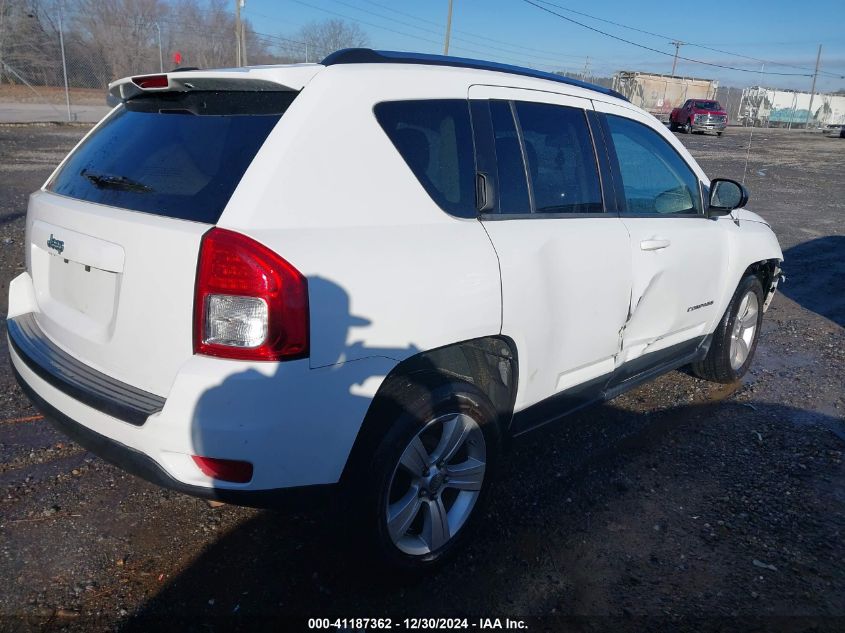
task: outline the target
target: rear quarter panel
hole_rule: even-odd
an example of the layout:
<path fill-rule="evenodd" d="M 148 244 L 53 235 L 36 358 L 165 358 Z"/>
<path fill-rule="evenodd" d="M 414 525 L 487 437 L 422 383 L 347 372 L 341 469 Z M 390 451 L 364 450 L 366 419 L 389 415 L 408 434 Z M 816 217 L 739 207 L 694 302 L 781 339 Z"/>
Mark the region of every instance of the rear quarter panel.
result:
<path fill-rule="evenodd" d="M 454 73 L 444 79 L 444 73 L 416 72 L 408 79 L 383 67 L 372 70 L 335 66 L 320 73 L 299 96 L 261 150 L 223 214 L 218 225 L 248 234 L 275 250 L 308 277 L 311 321 L 311 364 L 313 368 L 378 356 L 398 362 L 421 351 L 476 337 L 498 334 L 501 328 L 501 302 L 498 260 L 484 229 L 477 220 L 450 217 L 432 201 L 385 134 L 373 114 L 373 106 L 380 101 L 421 98 L 466 98 L 467 80 Z"/>

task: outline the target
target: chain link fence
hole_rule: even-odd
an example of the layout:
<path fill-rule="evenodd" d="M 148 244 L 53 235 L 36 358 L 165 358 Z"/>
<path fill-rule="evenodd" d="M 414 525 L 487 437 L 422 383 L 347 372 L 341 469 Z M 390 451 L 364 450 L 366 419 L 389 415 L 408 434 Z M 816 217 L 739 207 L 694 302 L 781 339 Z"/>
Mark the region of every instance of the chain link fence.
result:
<path fill-rule="evenodd" d="M 181 66 L 208 68 L 235 66 L 237 51 L 243 41 L 241 63 L 259 64 L 316 61 L 319 47 L 287 38 L 256 33 L 248 23 L 242 23 L 236 30 L 234 16 L 221 4 L 184 3 L 163 13 L 157 0 L 137 0 L 132 15 L 115 9 L 118 5 L 108 0 L 76 0 L 71 10 L 60 0 L 18 0 L 10 3 L 0 0 L 0 122 L 19 121 L 98 121 L 108 110 L 106 103 L 108 83 L 121 77 L 166 71 Z"/>
<path fill-rule="evenodd" d="M 43 120 L 96 121 L 107 112 L 106 98 L 108 82 L 115 78 L 112 59 L 98 59 L 92 46 L 77 33 L 66 30 L 67 17 L 60 14 L 38 18 L 32 13 L 0 30 L 4 45 L 0 47 L 0 120 Z M 145 50 L 127 54 L 126 74 L 136 74 L 159 71 L 160 66 L 158 57 Z M 115 33 L 120 33 L 120 25 L 115 25 Z"/>
<path fill-rule="evenodd" d="M 0 120 L 15 114 L 14 118 L 36 120 L 96 121 L 108 111 L 106 103 L 106 89 L 109 79 L 105 76 L 104 69 L 85 57 L 73 55 L 68 49 L 63 62 L 60 51 L 50 63 L 40 64 L 37 68 L 24 64 L 15 64 L 15 60 L 0 60 Z"/>

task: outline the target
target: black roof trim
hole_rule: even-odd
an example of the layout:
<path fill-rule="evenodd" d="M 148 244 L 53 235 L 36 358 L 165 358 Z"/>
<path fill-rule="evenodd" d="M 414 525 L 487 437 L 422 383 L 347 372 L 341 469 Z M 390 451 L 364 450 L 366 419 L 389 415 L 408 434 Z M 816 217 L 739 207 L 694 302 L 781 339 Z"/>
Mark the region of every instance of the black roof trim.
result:
<path fill-rule="evenodd" d="M 613 90 L 578 80 L 538 70 L 495 62 L 467 58 L 398 51 L 378 51 L 366 48 L 349 48 L 336 51 L 328 56 L 320 63 L 325 66 L 344 64 L 385 63 L 412 64 L 455 67 L 494 71 L 530 77 L 576 86 L 628 101 L 623 95 Z"/>

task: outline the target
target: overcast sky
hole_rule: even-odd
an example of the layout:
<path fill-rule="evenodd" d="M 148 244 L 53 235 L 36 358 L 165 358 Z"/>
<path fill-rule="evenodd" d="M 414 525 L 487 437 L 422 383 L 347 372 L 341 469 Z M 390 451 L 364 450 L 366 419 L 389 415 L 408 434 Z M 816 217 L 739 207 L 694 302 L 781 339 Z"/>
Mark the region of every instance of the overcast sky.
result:
<path fill-rule="evenodd" d="M 816 90 L 829 91 L 845 89 L 845 9 L 841 0 L 819 0 L 811 4 L 775 0 L 768 2 L 706 3 L 665 0 L 607 0 L 603 2 L 581 0 L 454 0 L 450 54 L 505 62 L 547 70 L 583 71 L 586 64 L 593 74 L 610 75 L 620 69 L 667 73 L 672 70 L 673 40 L 688 42 L 680 51 L 682 57 L 749 70 L 744 72 L 679 60 L 676 74 L 717 79 L 721 84 L 739 86 L 758 85 L 809 90 L 818 44 L 823 45 L 821 71 Z M 448 0 L 246 0 L 244 14 L 261 34 L 290 35 L 307 22 L 338 17 L 355 22 L 369 34 L 373 48 L 442 53 Z M 551 11 L 607 33 L 665 53 L 646 50 L 566 21 Z M 794 73 L 800 76 L 760 75 L 761 66 L 771 72 Z M 528 1 L 549 9 L 544 11 Z M 699 21 L 697 12 L 707 16 Z"/>

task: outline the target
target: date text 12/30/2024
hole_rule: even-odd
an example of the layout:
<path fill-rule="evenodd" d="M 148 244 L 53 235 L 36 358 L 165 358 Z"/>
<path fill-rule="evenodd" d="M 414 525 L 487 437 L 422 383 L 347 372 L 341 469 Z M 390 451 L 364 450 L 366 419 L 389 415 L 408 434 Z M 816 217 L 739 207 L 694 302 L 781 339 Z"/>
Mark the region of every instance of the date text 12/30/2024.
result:
<path fill-rule="evenodd" d="M 460 630 L 528 630 L 527 624 L 522 619 L 500 618 L 406 618 L 402 619 L 382 618 L 309 618 L 307 627 L 311 630 L 441 630 L 449 629 Z"/>

